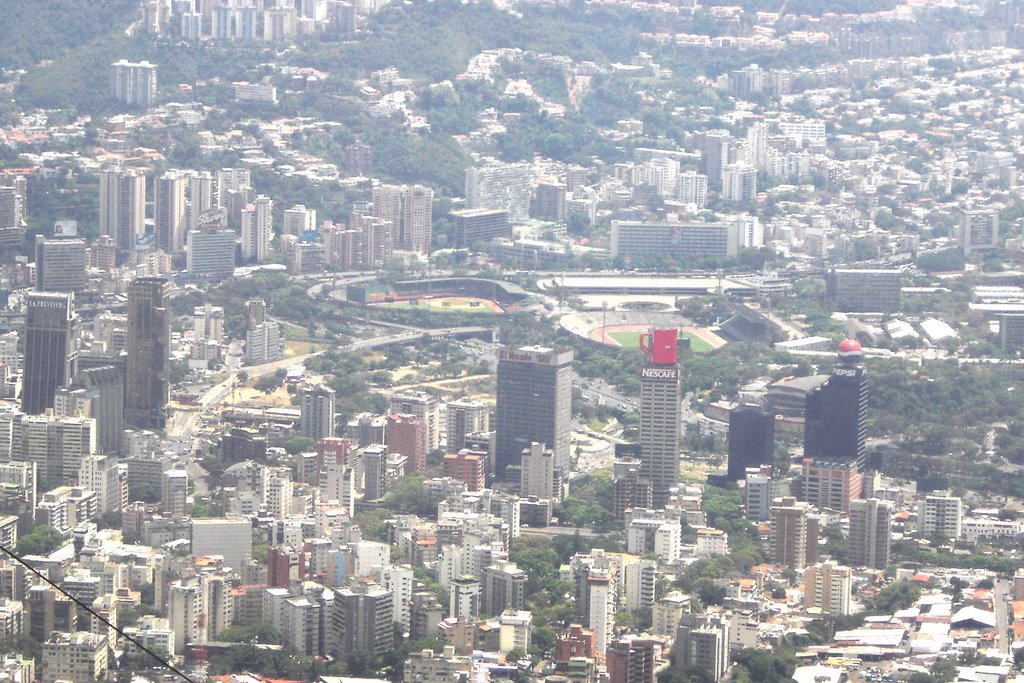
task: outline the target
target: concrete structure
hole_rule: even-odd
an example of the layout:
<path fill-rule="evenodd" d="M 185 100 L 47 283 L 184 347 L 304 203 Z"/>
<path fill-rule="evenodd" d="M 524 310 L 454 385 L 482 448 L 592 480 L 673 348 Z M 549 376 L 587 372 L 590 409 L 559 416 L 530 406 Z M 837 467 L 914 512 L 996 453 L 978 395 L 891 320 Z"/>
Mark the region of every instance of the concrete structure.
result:
<path fill-rule="evenodd" d="M 641 370 L 640 426 L 639 433 L 641 469 L 640 477 L 652 483 L 654 507 L 664 507 L 671 489 L 679 483 L 679 444 L 681 433 L 681 373 L 676 352 L 676 329 L 654 330 L 644 337 L 650 346 L 647 350 L 647 363 Z"/>
<path fill-rule="evenodd" d="M 497 238 L 511 238 L 513 234 L 509 211 L 504 209 L 482 209 L 467 209 L 452 211 L 450 215 L 454 226 L 454 237 L 452 246 L 458 248 L 464 248 Z"/>
<path fill-rule="evenodd" d="M 440 444 L 440 414 L 439 405 L 436 397 L 423 391 L 404 391 L 393 394 L 391 398 L 390 409 L 392 413 L 413 415 L 423 421 L 426 428 L 423 445 L 425 452 L 429 452 L 438 448 Z"/>
<path fill-rule="evenodd" d="M 76 292 L 86 288 L 86 244 L 84 240 L 76 239 L 49 239 L 37 234 L 35 243 L 36 289 L 42 291 Z"/>
<path fill-rule="evenodd" d="M 244 261 L 248 262 L 261 263 L 265 262 L 269 253 L 270 244 L 273 234 L 273 201 L 265 196 L 259 195 L 252 204 L 247 205 L 241 212 L 241 254 Z"/>
<path fill-rule="evenodd" d="M 86 418 L 57 417 L 51 414 L 37 416 L 14 413 L 11 425 L 11 459 L 16 462 L 32 463 L 35 467 L 35 480 L 42 491 L 68 481 L 77 482 L 83 457 L 96 453 L 96 424 L 94 420 Z"/>
<path fill-rule="evenodd" d="M 611 258 L 622 258 L 628 260 L 661 257 L 680 259 L 706 256 L 723 258 L 734 257 L 743 243 L 743 226 L 735 222 L 703 223 L 682 223 L 611 221 Z"/>
<path fill-rule="evenodd" d="M 465 438 L 467 434 L 489 431 L 489 420 L 490 406 L 478 400 L 469 398 L 460 398 L 446 403 L 446 453 L 456 453 L 465 447 Z"/>
<path fill-rule="evenodd" d="M 799 502 L 794 497 L 785 497 L 774 500 L 770 512 L 771 527 L 769 543 L 769 550 L 774 562 L 796 569 L 800 569 L 816 561 L 817 555 L 818 521 L 811 514 L 811 508 L 807 503 Z"/>
<path fill-rule="evenodd" d="M 392 414 L 387 416 L 387 423 L 385 431 L 387 448 L 389 453 L 396 453 L 406 457 L 411 471 L 422 472 L 427 469 L 427 427 L 421 419 L 413 415 Z"/>
<path fill-rule="evenodd" d="M 422 254 L 429 254 L 431 250 L 432 230 L 432 212 L 433 190 L 421 185 L 402 186 L 386 185 L 379 185 L 373 189 L 373 218 L 391 222 L 393 233 L 393 244 L 395 248 Z"/>
<path fill-rule="evenodd" d="M 520 463 L 520 495 L 524 497 L 533 496 L 558 502 L 563 498 L 563 486 L 566 474 L 559 468 L 555 468 L 553 451 L 540 443 L 533 443 L 530 447 L 523 450 Z"/>
<path fill-rule="evenodd" d="M 192 230 L 188 232 L 187 249 L 187 268 L 190 278 L 215 281 L 230 276 L 236 267 L 236 237 L 234 231 L 223 229 L 209 229 L 207 230 Z"/>
<path fill-rule="evenodd" d="M 943 492 L 936 492 L 925 497 L 923 505 L 919 504 L 919 529 L 922 535 L 929 537 L 936 536 L 945 539 L 954 540 L 960 537 L 962 528 L 963 506 L 961 499 Z"/>
<path fill-rule="evenodd" d="M 109 670 L 108 651 L 108 642 L 106 636 L 80 631 L 70 633 L 55 631 L 42 643 L 42 656 L 41 679 L 42 683 L 55 683 L 62 680 L 71 683 L 94 683 L 105 680 Z"/>
<path fill-rule="evenodd" d="M 468 209 L 495 209 L 508 211 L 511 220 L 521 220 L 528 217 L 532 195 L 531 174 L 530 165 L 525 163 L 507 163 L 492 162 L 479 166 L 466 168 L 465 182 L 466 204 Z"/>
<path fill-rule="evenodd" d="M 252 554 L 252 523 L 246 518 L 209 518 L 209 519 L 191 519 L 191 551 L 193 555 L 200 556 L 219 555 L 224 557 L 224 566 L 240 572 L 246 561 Z"/>
<path fill-rule="evenodd" d="M 154 105 L 157 93 L 157 66 L 146 61 L 138 62 L 130 62 L 123 59 L 111 64 L 109 68 L 110 90 L 110 95 L 121 102 L 133 107 L 148 108 Z"/>
<path fill-rule="evenodd" d="M 673 654 L 673 665 L 678 668 L 695 667 L 704 671 L 712 681 L 720 681 L 729 669 L 729 654 L 730 630 L 728 621 L 724 617 L 709 615 L 693 615 L 689 614 L 684 616 L 678 629 Z"/>
<path fill-rule="evenodd" d="M 154 187 L 154 228 L 157 248 L 172 254 L 181 252 L 184 248 L 187 225 L 187 205 L 186 196 L 189 182 L 188 175 L 180 171 L 172 170 L 166 172 L 156 179 Z"/>
<path fill-rule="evenodd" d="M 329 646 L 333 656 L 343 658 L 354 652 L 363 652 L 376 657 L 383 657 L 393 646 L 393 594 L 369 580 L 354 580 L 348 587 L 336 592 L 331 624 L 332 631 Z"/>
<path fill-rule="evenodd" d="M 123 169 L 117 167 L 100 171 L 99 224 L 100 235 L 112 236 L 116 250 L 125 251 L 136 248 L 136 239 L 145 233 L 146 178 L 144 173 L 135 169 Z"/>
<path fill-rule="evenodd" d="M 964 210 L 959 228 L 959 241 L 965 255 L 970 255 L 973 251 L 994 249 L 999 246 L 999 213 L 996 209 Z"/>
<path fill-rule="evenodd" d="M 478 491 L 484 488 L 486 483 L 485 457 L 465 450 L 456 453 L 447 453 L 443 459 L 443 472 L 445 477 L 449 477 L 466 483 L 466 491 Z"/>
<path fill-rule="evenodd" d="M 501 561 L 485 568 L 482 573 L 481 580 L 481 613 L 494 616 L 499 615 L 507 609 L 520 610 L 524 609 L 526 602 L 526 594 L 527 574 L 513 562 Z"/>
<path fill-rule="evenodd" d="M 300 402 L 301 417 L 299 434 L 316 441 L 322 438 L 334 436 L 335 404 L 335 391 L 331 388 L 324 385 L 305 386 L 301 391 Z"/>

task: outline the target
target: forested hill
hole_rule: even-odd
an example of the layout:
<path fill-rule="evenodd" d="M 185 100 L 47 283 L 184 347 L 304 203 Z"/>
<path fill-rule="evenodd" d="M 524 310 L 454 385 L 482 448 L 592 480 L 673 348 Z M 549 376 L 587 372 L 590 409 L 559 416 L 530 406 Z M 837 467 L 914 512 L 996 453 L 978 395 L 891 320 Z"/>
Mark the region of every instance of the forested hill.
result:
<path fill-rule="evenodd" d="M 137 2 L 133 0 L 4 0 L 0 5 L 0 68 L 27 68 L 42 60 L 53 59 L 99 36 L 115 31 L 123 31 L 136 17 Z"/>

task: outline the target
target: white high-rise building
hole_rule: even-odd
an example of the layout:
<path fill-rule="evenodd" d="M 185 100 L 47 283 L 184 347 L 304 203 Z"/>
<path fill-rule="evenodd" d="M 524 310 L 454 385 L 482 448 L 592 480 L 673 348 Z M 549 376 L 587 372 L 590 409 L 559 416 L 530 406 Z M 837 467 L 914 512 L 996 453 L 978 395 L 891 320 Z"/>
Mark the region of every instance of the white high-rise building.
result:
<path fill-rule="evenodd" d="M 146 176 L 136 169 L 111 168 L 100 172 L 99 223 L 99 234 L 112 236 L 117 250 L 127 251 L 135 248 L 135 239 L 145 233 Z"/>
<path fill-rule="evenodd" d="M 383 569 L 380 575 L 380 581 L 384 589 L 391 592 L 393 597 L 393 617 L 395 622 L 401 625 L 404 631 L 408 632 L 411 625 L 411 614 L 410 605 L 412 600 L 413 586 L 413 569 L 408 566 L 395 567 L 391 566 Z"/>
<path fill-rule="evenodd" d="M 851 610 L 852 570 L 848 567 L 840 566 L 833 562 L 824 562 L 807 567 L 804 572 L 804 607 L 811 609 L 816 608 L 833 615 L 849 615 Z"/>
<path fill-rule="evenodd" d="M 334 435 L 335 401 L 335 392 L 332 388 L 322 385 L 316 385 L 302 388 L 300 407 L 301 411 L 300 432 L 302 436 L 316 440 Z"/>
<path fill-rule="evenodd" d="M 179 580 L 170 585 L 167 613 L 174 634 L 175 650 L 173 654 L 178 655 L 184 654 L 186 644 L 200 644 L 206 642 L 206 630 L 204 624 L 202 590 L 199 584 L 194 579 L 187 582 Z"/>
<path fill-rule="evenodd" d="M 925 497 L 923 505 L 919 504 L 919 524 L 921 533 L 925 536 L 937 536 L 947 539 L 957 539 L 961 536 L 963 509 L 962 500 L 945 492 L 936 492 Z"/>
<path fill-rule="evenodd" d="M 707 200 L 708 182 L 708 177 L 693 170 L 689 170 L 680 174 L 677 179 L 676 186 L 676 199 L 682 202 L 695 204 L 698 208 L 703 208 L 706 204 Z"/>
<path fill-rule="evenodd" d="M 166 172 L 156 180 L 154 191 L 154 227 L 157 248 L 169 253 L 178 253 L 182 251 L 185 244 L 187 207 L 186 194 L 188 183 L 188 176 L 180 171 L 171 170 Z"/>
<path fill-rule="evenodd" d="M 35 464 L 38 481 L 50 487 L 69 481 L 74 481 L 78 478 L 83 457 L 96 453 L 97 433 L 95 420 L 90 418 L 68 417 L 59 417 L 52 415 L 28 415 L 13 413 L 11 444 L 11 460 Z"/>
<path fill-rule="evenodd" d="M 468 209 L 498 209 L 509 210 L 511 220 L 521 220 L 528 217 L 532 192 L 532 178 L 530 165 L 525 163 L 510 164 L 494 162 L 480 166 L 467 168 L 465 181 L 466 203 Z"/>
<path fill-rule="evenodd" d="M 523 450 L 520 463 L 521 478 L 520 483 L 520 495 L 525 496 L 534 496 L 554 502 L 560 501 L 562 496 L 561 473 L 556 471 L 554 464 L 554 452 L 543 444 L 534 442 L 530 447 Z"/>
<path fill-rule="evenodd" d="M 722 197 L 728 201 L 741 202 L 748 202 L 756 199 L 757 191 L 757 170 L 753 167 L 737 164 L 731 164 L 724 167 L 722 171 L 722 180 L 723 186 Z"/>
<path fill-rule="evenodd" d="M 191 230 L 200 229 L 199 217 L 205 212 L 217 206 L 217 190 L 214 177 L 207 171 L 200 172 L 189 172 L 188 177 L 188 228 Z"/>
<path fill-rule="evenodd" d="M 224 338 L 224 307 L 214 306 L 208 303 L 204 307 L 194 308 L 193 321 L 194 338 L 196 342 L 211 341 L 218 343 L 222 342 Z"/>
<path fill-rule="evenodd" d="M 254 202 L 241 211 L 242 228 L 241 239 L 243 260 L 263 263 L 268 257 L 272 235 L 273 201 L 265 196 L 259 195 Z"/>
<path fill-rule="evenodd" d="M 304 232 L 316 230 L 317 224 L 317 211 L 314 209 L 308 209 L 303 205 L 296 205 L 284 211 L 283 218 L 283 225 L 282 234 L 301 236 Z"/>
<path fill-rule="evenodd" d="M 123 508 L 128 488 L 123 484 L 116 456 L 91 454 L 82 456 L 78 478 L 78 483 L 82 488 L 95 491 L 99 499 L 99 505 L 101 513 L 112 512 L 120 512 Z"/>
<path fill-rule="evenodd" d="M 111 64 L 109 68 L 111 96 L 128 105 L 146 108 L 153 106 L 157 93 L 157 66 L 148 62 L 131 62 L 123 59 Z"/>

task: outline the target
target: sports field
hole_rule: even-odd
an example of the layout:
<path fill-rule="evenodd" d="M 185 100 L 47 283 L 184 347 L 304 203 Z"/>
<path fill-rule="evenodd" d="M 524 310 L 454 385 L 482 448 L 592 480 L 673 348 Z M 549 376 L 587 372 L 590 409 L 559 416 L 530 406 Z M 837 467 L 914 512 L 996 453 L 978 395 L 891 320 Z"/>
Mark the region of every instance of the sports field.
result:
<path fill-rule="evenodd" d="M 375 306 L 406 309 L 427 309 L 440 312 L 497 313 L 504 312 L 501 306 L 492 300 L 473 297 L 449 296 L 423 296 L 387 302 L 374 303 Z"/>
<path fill-rule="evenodd" d="M 597 328 L 591 331 L 590 337 L 606 344 L 628 348 L 638 348 L 641 335 L 649 330 L 644 325 L 617 325 L 604 328 Z M 679 337 L 689 339 L 691 348 L 694 352 L 701 353 L 711 351 L 725 345 L 726 341 L 711 330 L 706 328 L 690 327 L 679 328 Z"/>

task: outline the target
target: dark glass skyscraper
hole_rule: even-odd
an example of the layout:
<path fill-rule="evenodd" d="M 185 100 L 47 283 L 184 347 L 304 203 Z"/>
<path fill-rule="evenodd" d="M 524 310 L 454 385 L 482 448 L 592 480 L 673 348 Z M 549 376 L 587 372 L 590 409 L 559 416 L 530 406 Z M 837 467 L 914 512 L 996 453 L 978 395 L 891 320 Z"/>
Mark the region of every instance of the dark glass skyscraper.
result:
<path fill-rule="evenodd" d="M 127 326 L 127 355 L 125 409 L 125 422 L 132 426 L 142 428 L 164 428 L 166 424 L 169 384 L 170 320 L 169 302 L 170 284 L 165 278 L 145 277 L 132 280 L 128 289 Z"/>
<path fill-rule="evenodd" d="M 53 406 L 56 389 L 67 385 L 74 377 L 77 370 L 77 330 L 78 318 L 74 309 L 74 294 L 69 292 L 28 292 L 26 299 L 25 349 L 23 367 L 22 412 L 29 414 L 41 414 Z"/>
<path fill-rule="evenodd" d="M 774 453 L 775 417 L 770 409 L 757 403 L 744 403 L 731 411 L 729 417 L 728 444 L 728 480 L 738 481 L 744 478 L 746 469 L 773 463 Z"/>
<path fill-rule="evenodd" d="M 846 339 L 839 346 L 837 362 L 829 379 L 807 395 L 806 406 L 804 448 L 804 457 L 820 462 L 837 463 L 847 465 L 854 464 L 861 473 L 865 469 L 866 441 L 866 418 L 868 394 L 868 379 L 863 365 L 861 345 L 854 339 Z"/>
<path fill-rule="evenodd" d="M 536 346 L 518 348 L 508 347 L 500 349 L 498 358 L 496 404 L 496 474 L 500 479 L 509 465 L 519 465 L 522 450 L 534 442 L 543 443 L 554 452 L 554 466 L 568 472 L 570 465 L 570 442 L 573 352 L 569 350 L 562 351 Z"/>

